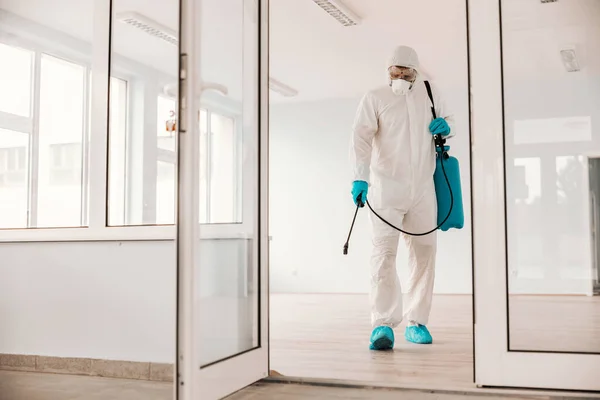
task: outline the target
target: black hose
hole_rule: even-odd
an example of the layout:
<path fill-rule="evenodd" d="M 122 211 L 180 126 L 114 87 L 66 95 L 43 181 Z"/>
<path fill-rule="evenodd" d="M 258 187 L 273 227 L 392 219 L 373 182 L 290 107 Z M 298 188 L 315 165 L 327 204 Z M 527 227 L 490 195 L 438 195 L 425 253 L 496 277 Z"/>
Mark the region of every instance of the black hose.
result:
<path fill-rule="evenodd" d="M 365 202 L 373 214 L 379 218 L 383 222 L 392 228 L 406 235 L 419 237 L 421 236 L 425 236 L 434 232 L 440 228 L 450 217 L 454 203 L 454 198 L 451 185 L 445 169 L 444 163 L 446 158 L 449 157 L 447 153 L 444 149 L 445 141 L 439 134 L 435 138 L 437 156 L 440 157 L 440 162 L 443 174 L 449 190 L 451 201 L 449 210 L 447 215 L 439 225 L 429 231 L 421 233 L 412 233 L 401 229 L 392 224 L 381 216 L 373 209 L 368 200 Z M 358 212 L 360 208 L 364 207 L 364 203 L 362 201 L 361 194 L 357 199 L 357 206 L 349 233 L 343 251 L 344 256 L 348 254 L 349 243 Z"/>
<path fill-rule="evenodd" d="M 444 163 L 444 159 L 448 154 L 444 151 L 439 151 L 439 157 L 441 157 L 440 162 L 442 169 L 443 174 L 449 189 L 451 201 L 450 207 L 447 215 L 443 221 L 436 227 L 429 231 L 422 233 L 412 233 L 401 229 L 392 224 L 385 219 L 381 216 L 373 209 L 368 200 L 366 204 L 373 213 L 376 216 L 383 222 L 392 228 L 404 234 L 411 236 L 425 236 L 434 232 L 440 228 L 449 218 L 451 214 L 453 207 L 454 203 L 454 199 L 452 190 L 450 182 L 445 169 Z M 357 207 L 357 211 L 361 205 L 360 201 Z"/>

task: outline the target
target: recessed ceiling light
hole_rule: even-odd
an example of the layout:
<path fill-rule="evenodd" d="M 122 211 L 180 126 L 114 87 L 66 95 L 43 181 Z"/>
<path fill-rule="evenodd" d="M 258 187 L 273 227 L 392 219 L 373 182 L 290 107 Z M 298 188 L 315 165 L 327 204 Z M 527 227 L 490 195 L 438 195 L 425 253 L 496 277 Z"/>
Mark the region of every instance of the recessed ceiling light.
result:
<path fill-rule="evenodd" d="M 177 32 L 143 15 L 136 12 L 123 12 L 116 15 L 117 20 L 141 30 L 150 35 L 165 41 L 176 46 L 178 42 Z"/>
<path fill-rule="evenodd" d="M 347 27 L 356 25 L 360 22 L 360 18 L 351 10 L 339 0 L 314 0 L 312 1 L 325 11 L 332 17 L 342 25 Z"/>
<path fill-rule="evenodd" d="M 285 97 L 293 97 L 297 95 L 298 95 L 298 91 L 295 89 L 291 87 L 280 82 L 273 78 L 269 78 L 269 88 L 275 92 L 280 94 Z"/>

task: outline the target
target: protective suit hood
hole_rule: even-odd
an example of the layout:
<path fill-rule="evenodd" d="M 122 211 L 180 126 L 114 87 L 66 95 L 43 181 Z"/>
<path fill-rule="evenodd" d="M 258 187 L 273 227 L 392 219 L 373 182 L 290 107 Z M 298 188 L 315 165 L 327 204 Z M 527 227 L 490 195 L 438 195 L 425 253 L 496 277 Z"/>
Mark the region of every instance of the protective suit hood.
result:
<path fill-rule="evenodd" d="M 420 67 L 419 63 L 418 56 L 415 50 L 407 46 L 397 46 L 394 50 L 391 56 L 389 57 L 388 62 L 386 67 L 386 71 L 392 66 L 400 66 L 407 67 L 415 69 L 420 74 Z"/>
<path fill-rule="evenodd" d="M 415 70 L 417 74 L 415 81 L 416 82 L 422 79 L 422 76 L 418 58 L 416 51 L 410 47 L 406 46 L 399 46 L 394 49 L 392 55 L 388 59 L 386 70 L 388 86 L 392 84 L 388 71 L 390 67 L 395 66 L 401 66 L 411 68 Z M 414 85 L 414 82 L 409 90 L 410 91 Z"/>

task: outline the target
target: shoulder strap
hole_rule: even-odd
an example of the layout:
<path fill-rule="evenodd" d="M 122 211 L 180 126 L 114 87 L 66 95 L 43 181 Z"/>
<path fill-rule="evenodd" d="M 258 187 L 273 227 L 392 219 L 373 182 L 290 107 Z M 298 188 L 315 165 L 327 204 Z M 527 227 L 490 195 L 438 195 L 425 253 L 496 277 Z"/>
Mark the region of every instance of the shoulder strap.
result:
<path fill-rule="evenodd" d="M 433 98 L 432 92 L 430 84 L 426 79 L 424 82 L 427 92 L 432 105 L 431 110 L 432 110 L 433 118 L 434 119 L 436 119 L 437 118 L 435 108 L 435 104 Z"/>

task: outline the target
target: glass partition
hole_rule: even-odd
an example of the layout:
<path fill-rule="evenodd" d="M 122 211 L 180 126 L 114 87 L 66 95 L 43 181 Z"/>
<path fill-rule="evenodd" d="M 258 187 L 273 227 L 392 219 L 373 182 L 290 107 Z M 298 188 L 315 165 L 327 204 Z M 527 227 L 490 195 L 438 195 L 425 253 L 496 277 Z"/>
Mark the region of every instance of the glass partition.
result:
<path fill-rule="evenodd" d="M 600 154 L 600 59 L 595 55 L 600 53 L 600 3 L 581 0 L 543 4 L 526 4 L 513 0 L 502 0 L 502 43 L 504 86 L 506 195 L 509 310 L 509 349 L 515 351 L 598 353 L 600 349 L 600 299 L 594 291 L 594 283 L 597 279 L 598 251 L 596 218 L 600 211 L 597 199 L 597 164 L 593 162 Z"/>

